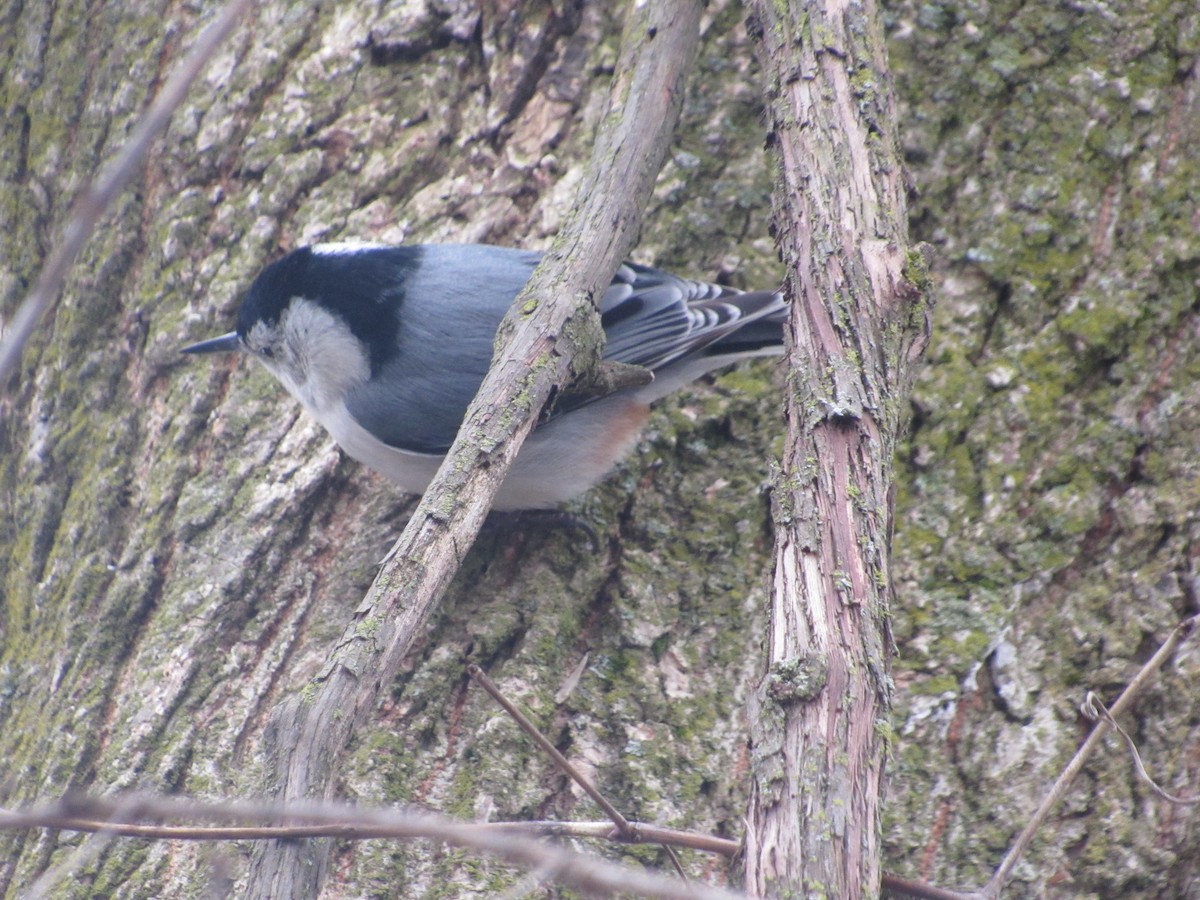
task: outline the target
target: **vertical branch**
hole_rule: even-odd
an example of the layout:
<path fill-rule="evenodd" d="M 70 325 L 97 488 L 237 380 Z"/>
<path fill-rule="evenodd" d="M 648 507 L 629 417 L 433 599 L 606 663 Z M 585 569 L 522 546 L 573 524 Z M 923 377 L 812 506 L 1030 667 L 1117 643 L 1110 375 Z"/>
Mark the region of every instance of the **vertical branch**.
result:
<path fill-rule="evenodd" d="M 888 605 L 893 454 L 915 368 L 927 340 L 922 291 L 910 272 L 902 166 L 896 152 L 895 111 L 875 4 L 815 0 L 783 5 L 756 0 L 750 21 L 769 80 L 770 140 L 777 156 L 775 228 L 793 302 L 787 399 L 788 443 L 774 497 L 777 536 L 767 671 L 751 703 L 751 733 L 755 751 L 746 858 L 747 890 L 760 896 L 799 893 L 847 898 L 879 893 L 879 813 L 890 702 Z"/>

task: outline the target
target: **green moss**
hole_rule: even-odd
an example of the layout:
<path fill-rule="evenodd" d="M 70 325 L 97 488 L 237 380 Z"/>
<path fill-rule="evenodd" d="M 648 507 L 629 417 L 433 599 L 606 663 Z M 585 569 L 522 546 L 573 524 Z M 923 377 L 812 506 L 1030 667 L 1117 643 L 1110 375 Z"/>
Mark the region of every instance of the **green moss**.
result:
<path fill-rule="evenodd" d="M 366 617 L 359 622 L 358 629 L 360 634 L 365 637 L 374 637 L 383 624 L 383 620 L 377 616 L 372 615 Z"/>
<path fill-rule="evenodd" d="M 794 657 L 778 662 L 772 666 L 767 678 L 767 694 L 778 703 L 784 704 L 811 701 L 824 689 L 828 675 L 828 660 L 822 656 Z"/>

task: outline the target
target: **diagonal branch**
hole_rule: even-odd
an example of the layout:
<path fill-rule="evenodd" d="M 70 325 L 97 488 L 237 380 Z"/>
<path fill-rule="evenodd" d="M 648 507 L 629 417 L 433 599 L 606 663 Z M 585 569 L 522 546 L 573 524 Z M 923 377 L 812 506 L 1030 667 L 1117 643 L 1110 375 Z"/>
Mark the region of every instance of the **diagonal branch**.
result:
<path fill-rule="evenodd" d="M 621 838 L 635 838 L 635 832 L 629 821 L 591 783 L 541 732 L 516 705 L 506 698 L 492 679 L 477 665 L 470 665 L 467 672 L 509 715 L 526 734 L 590 797 L 613 822 Z"/>
<path fill-rule="evenodd" d="M 374 708 L 474 540 L 498 487 L 551 391 L 595 367 L 602 337 L 592 297 L 607 284 L 636 237 L 643 208 L 665 156 L 681 104 L 683 80 L 695 55 L 701 10 L 697 0 L 630 5 L 609 104 L 588 168 L 564 228 L 508 314 L 499 334 L 497 356 L 442 467 L 323 669 L 305 691 L 284 701 L 273 712 L 266 730 L 267 782 L 279 799 L 322 798 L 332 794 L 336 763 L 354 727 Z M 272 841 L 256 856 L 249 876 L 250 897 L 312 896 L 323 881 L 329 842 Z"/>
<path fill-rule="evenodd" d="M 549 740 L 518 707 L 507 698 L 491 678 L 478 665 L 469 665 L 468 673 L 509 715 L 526 734 L 608 815 L 615 825 L 619 838 L 626 841 L 640 842 L 638 826 L 629 822 L 625 817 Z M 686 876 L 681 863 L 669 844 L 663 842 L 663 846 L 679 876 L 686 881 Z"/>
<path fill-rule="evenodd" d="M 1110 727 L 1107 721 L 1101 720 L 1096 725 L 1068 764 L 1059 775 L 1054 784 L 1015 841 L 988 883 L 977 896 L 986 900 L 997 900 L 1011 876 L 1013 871 L 1048 816 L 1063 798 L 1086 763 L 1102 743 Z M 1113 704 L 1109 713 L 1110 718 L 1120 715 L 1131 706 L 1138 695 L 1175 651 L 1177 647 L 1193 633 L 1200 622 L 1200 616 L 1194 615 L 1178 624 L 1152 657 L 1147 661 Z"/>

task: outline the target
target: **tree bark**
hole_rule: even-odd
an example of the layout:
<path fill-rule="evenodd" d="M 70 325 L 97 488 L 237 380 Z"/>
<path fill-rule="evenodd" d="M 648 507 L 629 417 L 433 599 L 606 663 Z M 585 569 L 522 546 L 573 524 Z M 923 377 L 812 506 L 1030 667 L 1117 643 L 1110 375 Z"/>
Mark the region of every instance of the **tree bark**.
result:
<path fill-rule="evenodd" d="M 267 731 L 267 784 L 283 801 L 332 796 L 345 742 L 368 717 L 391 682 L 464 559 L 513 460 L 556 388 L 587 384 L 599 367 L 603 339 L 594 298 L 602 294 L 633 244 L 648 199 L 667 152 L 682 103 L 684 84 L 695 56 L 700 14 L 697 0 L 664 0 L 649 7 L 630 6 L 607 111 L 573 206 L 554 243 L 501 324 L 493 366 L 467 412 L 459 434 L 376 580 L 319 674 L 308 686 L 273 709 Z M 325 878 L 330 841 L 273 840 L 259 845 L 250 874 L 248 895 L 265 898 L 315 895 Z"/>
<path fill-rule="evenodd" d="M 0 748 L 8 804 L 73 789 L 171 791 L 207 798 L 261 796 L 267 712 L 316 677 L 412 507 L 388 485 L 343 458 L 265 374 L 250 366 L 211 367 L 177 355 L 180 345 L 228 328 L 240 294 L 261 267 L 292 245 L 322 239 L 475 240 L 543 248 L 560 229 L 609 94 L 621 9 L 534 1 L 509 10 L 260 6 L 180 112 L 134 189 L 124 195 L 88 248 L 4 395 L 2 468 L 4 613 Z M 699 385 L 655 418 L 636 463 L 574 508 L 601 533 L 598 552 L 574 534 L 527 527 L 489 531 L 469 555 L 451 600 L 429 625 L 349 749 L 335 791 L 365 804 L 416 803 L 468 818 L 596 817 L 597 813 L 482 697 L 465 689 L 465 663 L 483 664 L 632 817 L 733 834 L 744 806 L 730 762 L 742 749 L 741 693 L 697 676 L 717 659 L 748 667 L 754 630 L 730 629 L 760 609 L 765 506 L 760 495 L 773 394 L 769 365 L 738 372 L 735 389 Z M 188 9 L 147 5 L 95 8 L 24 4 L 4 31 L 5 72 L 25 72 L 0 134 L 10 178 L 1 180 L 6 314 L 32 279 L 80 179 L 113 153 L 149 99 L 149 85 L 178 58 L 199 26 Z M 768 195 L 751 59 L 734 5 L 707 11 L 703 77 L 688 93 L 686 127 L 656 193 L 637 259 L 753 288 L 778 283 L 764 223 L 753 221 Z M 251 847 L 113 840 L 60 890 L 131 896 L 179 896 L 214 882 L 245 891 Z M 524 876 L 508 867 L 429 846 L 335 845 L 329 889 L 420 896 L 454 882 L 491 889 Z M 3 891 L 12 894 L 72 854 L 82 838 L 65 833 L 2 834 Z M 679 757 L 694 760 L 684 779 L 667 776 Z M 703 877 L 708 858 L 685 853 L 685 864 Z M 659 850 L 637 850 L 637 857 L 669 866 Z"/>
<path fill-rule="evenodd" d="M 214 368 L 178 356 L 180 345 L 228 329 L 240 294 L 265 264 L 293 245 L 320 239 L 473 240 L 545 248 L 573 197 L 609 88 L 621 11 L 598 4 L 529 1 L 517 4 L 257 5 L 88 247 L 12 381 L 0 387 L 0 789 L 8 806 L 73 789 L 109 794 L 132 788 L 213 798 L 259 796 L 266 713 L 317 674 L 411 510 L 411 501 L 340 455 L 265 374 L 246 364 Z M 1085 687 L 1111 698 L 1196 599 L 1200 555 L 1195 448 L 1200 444 L 1194 148 L 1200 145 L 1192 2 L 1140 6 L 888 4 L 889 52 L 901 105 L 914 238 L 930 242 L 938 302 L 929 365 L 915 388 L 913 434 L 898 452 L 893 743 L 883 841 L 885 868 L 951 885 L 982 885 L 1086 728 L 1077 711 Z M 741 838 L 748 793 L 745 706 L 760 672 L 770 548 L 762 481 L 781 448 L 773 365 L 744 366 L 660 404 L 635 455 L 573 508 L 601 534 L 598 552 L 571 535 L 517 527 L 483 533 L 445 601 L 347 751 L 336 793 L 363 805 L 414 804 L 468 819 L 598 818 L 598 814 L 462 674 L 466 662 L 481 664 L 630 818 Z M 5 323 L 36 275 L 78 186 L 119 147 L 209 11 L 143 0 L 92 5 L 44 1 L 8 5 L 0 16 L 0 307 Z M 762 84 L 740 5 L 711 0 L 677 139 L 648 211 L 637 260 L 754 289 L 781 282 L 768 229 L 772 169 L 762 151 Z M 1115 746 L 1097 758 L 1030 850 L 1011 896 L 1187 896 L 1197 877 L 1197 815 L 1150 797 Z M 103 839 L 56 896 L 171 897 L 245 890 L 249 846 Z M 506 865 L 426 844 L 336 843 L 325 896 L 497 894 L 526 877 Z M 1179 795 L 1195 789 L 1197 655 L 1188 643 L 1125 720 L 1153 774 Z M 78 849 L 78 834 L 0 833 L 0 893 L 11 897 Z M 688 876 L 720 884 L 732 878 L 722 861 L 684 851 Z M 599 846 L 598 853 L 666 867 L 660 852 Z"/>
<path fill-rule="evenodd" d="M 895 558 L 897 663 L 896 751 L 890 764 L 885 853 L 893 869 L 948 885 L 983 885 L 1091 725 L 1078 712 L 1088 689 L 1110 703 L 1177 623 L 1197 609 L 1200 533 L 1196 502 L 1200 348 L 1196 280 L 1200 257 L 1194 190 L 1200 82 L 1194 39 L 1200 20 L 1194 4 L 1176 1 L 1151 8 L 1037 7 L 1009 4 L 954 8 L 905 3 L 888 5 L 906 156 L 919 192 L 912 204 L 914 235 L 931 243 L 938 302 L 929 366 L 914 389 L 914 432 L 901 450 Z M 1178 897 L 1195 891 L 1200 810 L 1175 807 L 1147 793 L 1118 743 L 1111 737 L 1032 845 L 1005 897 Z M 1197 794 L 1195 701 L 1200 655 L 1185 645 L 1122 723 L 1136 738 L 1151 773 L 1175 794 Z"/>
<path fill-rule="evenodd" d="M 777 534 L 766 673 L 752 699 L 750 722 L 754 753 L 746 858 L 746 887 L 754 896 L 877 896 L 881 872 L 880 817 L 890 698 L 889 582 L 894 460 L 908 396 L 929 332 L 920 259 L 909 250 L 895 107 L 876 7 L 814 2 L 787 5 L 755 4 L 753 25 L 770 88 L 770 141 L 778 158 L 774 222 L 793 302 L 787 405 L 788 439 L 773 494 Z"/>

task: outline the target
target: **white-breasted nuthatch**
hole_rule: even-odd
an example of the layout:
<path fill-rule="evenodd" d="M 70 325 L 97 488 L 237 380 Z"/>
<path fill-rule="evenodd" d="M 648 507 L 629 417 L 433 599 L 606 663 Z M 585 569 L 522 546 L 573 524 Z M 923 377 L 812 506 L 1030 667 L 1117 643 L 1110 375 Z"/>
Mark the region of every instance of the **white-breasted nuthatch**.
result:
<path fill-rule="evenodd" d="M 327 244 L 298 248 L 267 267 L 253 282 L 240 308 L 235 332 L 185 347 L 186 354 L 244 350 L 260 361 L 333 437 L 346 453 L 412 493 L 423 493 L 449 447 L 490 364 L 497 326 L 541 258 L 538 253 L 483 245 L 431 245 Z M 713 369 L 741 359 L 781 352 L 785 307 L 779 292 L 746 292 L 681 278 L 649 267 L 625 263 L 598 301 L 606 340 L 603 358 L 651 369 L 654 381 L 566 408 L 538 426 L 527 439 L 494 501 L 498 510 L 550 507 L 585 491 L 603 477 L 632 446 L 648 416 L 648 404 Z"/>

